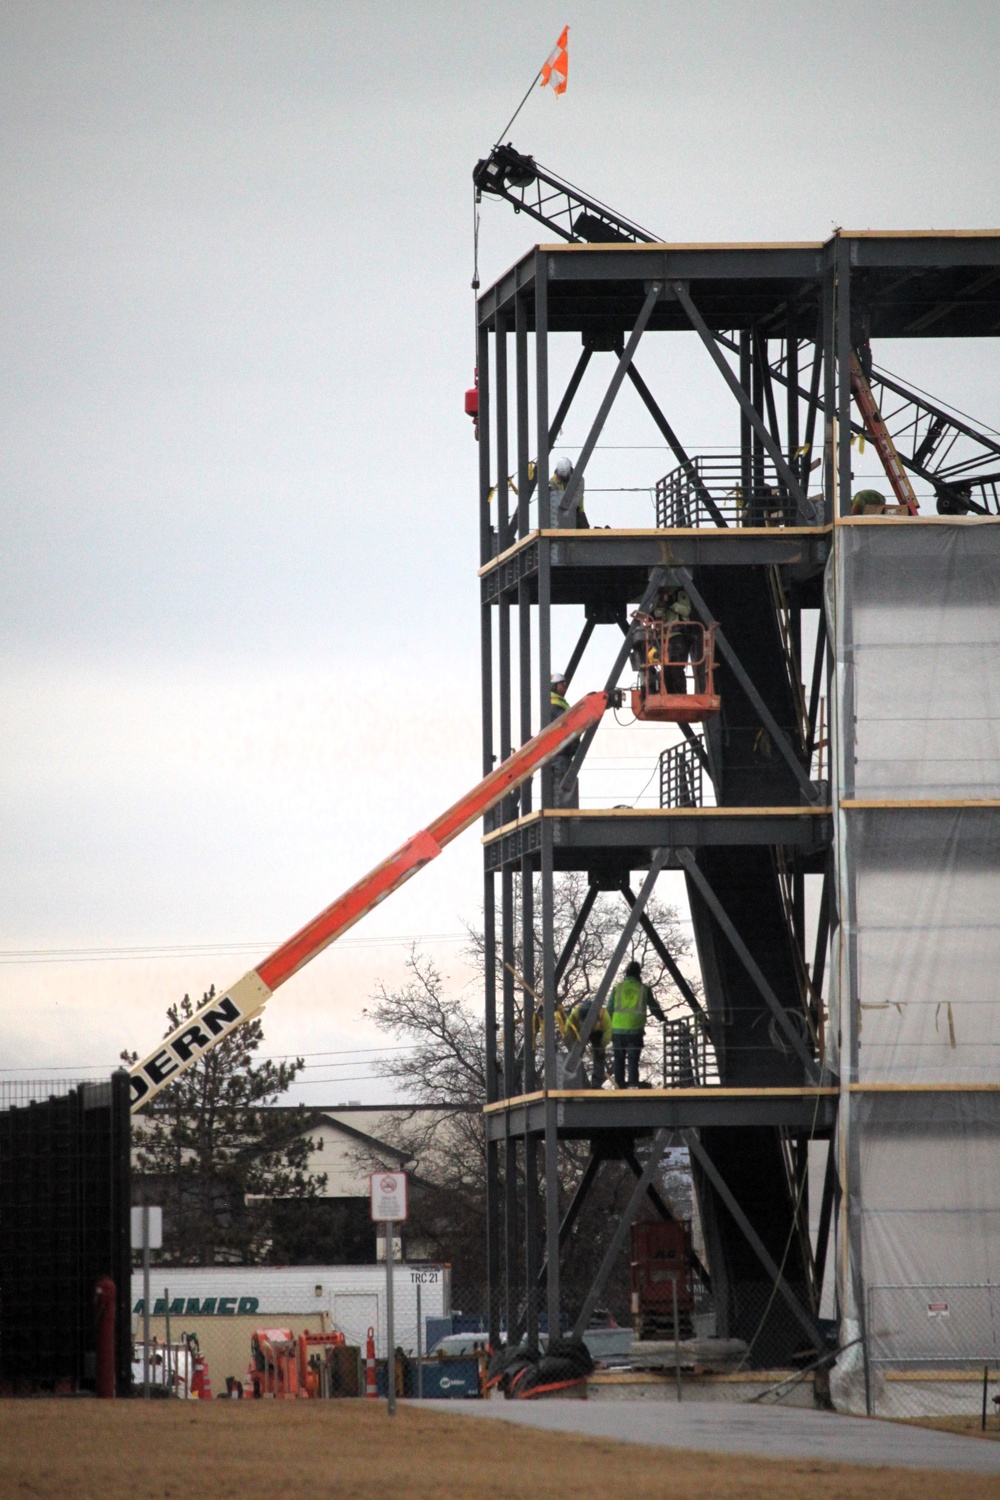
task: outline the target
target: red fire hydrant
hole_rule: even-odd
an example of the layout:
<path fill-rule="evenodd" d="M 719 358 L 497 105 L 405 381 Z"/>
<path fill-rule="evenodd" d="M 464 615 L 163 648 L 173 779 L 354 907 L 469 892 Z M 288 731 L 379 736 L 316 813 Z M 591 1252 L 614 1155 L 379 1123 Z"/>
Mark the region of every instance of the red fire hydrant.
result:
<path fill-rule="evenodd" d="M 106 1275 L 97 1281 L 95 1288 L 96 1381 L 96 1394 L 98 1398 L 114 1399 L 116 1395 L 115 1366 L 116 1283 Z"/>

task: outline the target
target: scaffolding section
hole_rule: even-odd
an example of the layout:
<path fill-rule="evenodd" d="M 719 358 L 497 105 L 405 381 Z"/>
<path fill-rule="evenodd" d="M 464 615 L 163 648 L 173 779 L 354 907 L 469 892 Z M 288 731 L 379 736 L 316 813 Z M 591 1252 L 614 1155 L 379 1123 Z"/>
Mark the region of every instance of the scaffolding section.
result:
<path fill-rule="evenodd" d="M 699 623 L 715 629 L 715 689 L 722 707 L 662 758 L 660 808 L 578 807 L 578 784 L 594 734 L 495 809 L 484 822 L 490 1333 L 536 1340 L 539 1325 L 585 1327 L 643 1204 L 672 1219 L 657 1179 L 661 1158 L 672 1144 L 690 1150 L 718 1336 L 745 1341 L 749 1365 L 784 1365 L 849 1345 L 841 1366 L 860 1370 L 863 1407 L 874 1353 L 865 1313 L 863 1140 L 870 1094 L 858 1095 L 858 964 L 866 951 L 857 911 L 867 824 L 854 777 L 844 780 L 854 736 L 844 628 L 868 539 L 998 535 L 995 511 L 994 439 L 904 386 L 887 424 L 902 462 L 947 519 L 851 521 L 852 442 L 865 428 L 852 403 L 852 355 L 878 393 L 893 379 L 873 372 L 871 339 L 994 334 L 1000 327 L 1000 235 L 837 235 L 827 243 L 765 246 L 567 245 L 535 247 L 478 300 L 480 554 L 484 772 L 547 723 L 552 667 L 573 677 L 597 625 L 618 626 L 622 645 L 585 689 L 628 687 L 635 611 L 648 611 L 664 589 L 684 589 Z M 563 1054 L 556 1022 L 558 983 L 598 892 L 620 894 L 623 930 L 597 998 L 607 997 L 634 933 L 641 925 L 688 1003 L 691 1027 L 664 1040 L 665 1089 L 601 1090 L 577 1087 L 586 1036 Z M 575 501 L 609 413 L 627 385 L 672 453 L 673 467 L 656 486 L 656 527 L 583 530 Z M 665 405 L 639 374 L 642 341 L 694 331 L 718 375 L 723 417 L 715 458 L 688 453 Z M 599 1165 L 610 1160 L 635 1177 L 634 1190 L 582 1305 L 563 1306 L 559 1258 Z M 694 991 L 645 914 L 657 877 L 665 869 L 684 872 L 704 991 Z M 592 359 L 605 365 L 603 391 L 566 490 L 550 488 L 551 451 Z M 996 880 L 998 804 L 980 801 L 979 811 L 954 810 L 940 837 L 976 849 Z M 563 871 L 585 872 L 589 897 L 563 953 L 554 951 L 554 883 Z M 555 338 L 576 344 L 576 366 L 564 392 L 549 392 L 550 345 Z M 579 638 L 568 663 L 552 660 L 554 609 L 575 616 Z M 564 1142 L 587 1141 L 591 1162 L 570 1194 L 563 1180 Z M 917 780 L 895 791 L 933 822 L 941 795 Z M 821 715 L 834 702 L 836 761 L 831 792 Z M 935 1022 L 946 1029 L 956 1010 L 942 969 Z M 810 1235 L 808 1169 L 823 1156 Z M 967 648 L 969 667 L 993 649 L 989 633 Z M 933 740 L 921 688 L 907 701 Z M 892 1259 L 872 1262 L 885 1280 L 903 1275 Z M 977 1122 L 991 1095 L 981 1080 L 974 1095 Z M 890 1045 L 882 1054 L 895 1086 L 898 1057 Z M 996 968 L 995 928 L 981 939 Z M 828 646 L 828 620 L 836 623 L 837 665 Z M 915 625 L 916 660 L 930 629 Z M 929 944 L 934 910 L 919 908 Z M 989 1279 L 971 1260 L 963 1275 Z M 988 1050 L 980 1067 L 998 1078 Z M 885 566 L 910 567 L 894 552 Z"/>

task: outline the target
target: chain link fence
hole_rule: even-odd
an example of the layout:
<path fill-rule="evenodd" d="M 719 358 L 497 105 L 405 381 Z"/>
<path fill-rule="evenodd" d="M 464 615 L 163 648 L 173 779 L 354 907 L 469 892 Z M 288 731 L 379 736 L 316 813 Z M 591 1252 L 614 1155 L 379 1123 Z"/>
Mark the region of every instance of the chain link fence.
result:
<path fill-rule="evenodd" d="M 867 1346 L 868 1406 L 871 1415 L 901 1418 L 933 1417 L 981 1418 L 985 1407 L 987 1425 L 1000 1427 L 1000 1404 L 994 1405 L 994 1397 L 1000 1398 L 1000 1283 L 952 1285 L 870 1285 L 867 1296 L 868 1338 Z"/>

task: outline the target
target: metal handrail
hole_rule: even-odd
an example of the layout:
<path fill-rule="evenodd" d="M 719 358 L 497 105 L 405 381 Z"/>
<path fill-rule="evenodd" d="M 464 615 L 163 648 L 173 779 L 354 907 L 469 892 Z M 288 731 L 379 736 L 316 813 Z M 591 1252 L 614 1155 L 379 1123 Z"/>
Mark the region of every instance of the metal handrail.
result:
<path fill-rule="evenodd" d="M 742 461 L 740 453 L 695 456 L 689 465 L 677 467 L 656 482 L 657 527 L 662 528 L 687 528 L 718 524 L 705 505 L 706 491 L 727 523 L 736 526 L 790 525 L 795 519 L 794 507 L 777 476 L 773 462 L 768 455 L 754 455 L 749 467 Z"/>

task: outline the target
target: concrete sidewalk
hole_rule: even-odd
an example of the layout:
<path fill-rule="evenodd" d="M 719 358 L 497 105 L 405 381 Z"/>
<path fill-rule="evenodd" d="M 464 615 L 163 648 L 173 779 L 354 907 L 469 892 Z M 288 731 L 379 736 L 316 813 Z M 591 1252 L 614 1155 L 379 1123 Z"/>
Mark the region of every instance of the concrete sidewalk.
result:
<path fill-rule="evenodd" d="M 892 1422 L 791 1408 L 698 1402 L 669 1403 L 607 1402 L 549 1399 L 536 1401 L 463 1400 L 406 1402 L 422 1408 L 477 1419 L 507 1420 L 538 1428 L 648 1445 L 781 1459 L 804 1459 L 864 1465 L 948 1470 L 1000 1475 L 1000 1441 L 976 1439 Z"/>

